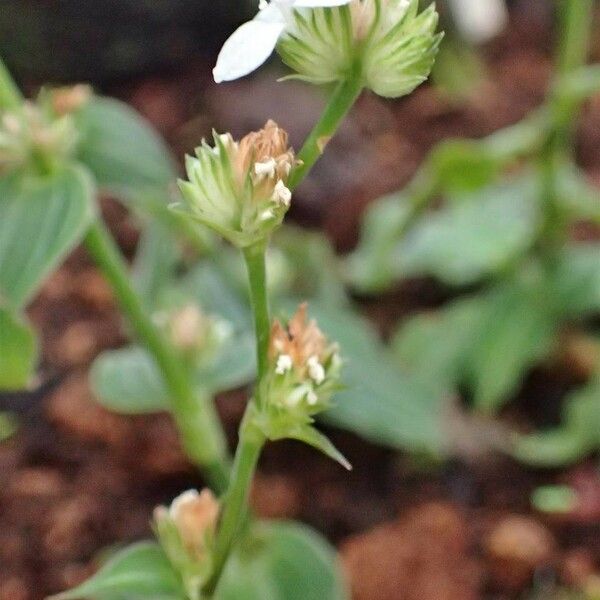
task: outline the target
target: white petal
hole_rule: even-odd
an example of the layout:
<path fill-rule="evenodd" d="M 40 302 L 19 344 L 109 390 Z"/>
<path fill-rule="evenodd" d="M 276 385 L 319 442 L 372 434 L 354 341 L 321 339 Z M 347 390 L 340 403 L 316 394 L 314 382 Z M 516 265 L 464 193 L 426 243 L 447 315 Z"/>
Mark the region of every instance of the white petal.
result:
<path fill-rule="evenodd" d="M 502 31 L 508 22 L 508 14 L 505 0 L 452 0 L 450 6 L 457 24 L 463 35 L 473 43 L 481 43 L 490 39 Z"/>
<path fill-rule="evenodd" d="M 272 3 L 260 10 L 254 18 L 254 20 L 275 23 L 285 23 L 285 19 L 281 9 L 278 3 Z M 283 4 L 283 6 L 288 6 L 287 4 Z M 288 1 L 293 2 L 293 0 Z"/>
<path fill-rule="evenodd" d="M 225 43 L 219 55 L 213 74 L 216 82 L 230 81 L 245 76 L 258 68 L 267 60 L 274 50 L 278 40 L 285 27 L 285 23 L 277 22 L 267 22 L 256 19 L 240 26 Z"/>
<path fill-rule="evenodd" d="M 307 8 L 330 7 L 334 7 L 348 4 L 353 0 L 294 0 L 293 6 L 297 8 Z"/>

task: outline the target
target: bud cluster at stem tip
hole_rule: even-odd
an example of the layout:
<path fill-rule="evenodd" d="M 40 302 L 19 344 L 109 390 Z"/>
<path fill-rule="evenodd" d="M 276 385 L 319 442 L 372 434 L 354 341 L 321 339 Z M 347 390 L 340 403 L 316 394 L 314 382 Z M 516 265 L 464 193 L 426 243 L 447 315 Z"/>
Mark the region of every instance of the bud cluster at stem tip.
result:
<path fill-rule="evenodd" d="M 290 174 L 297 162 L 293 151 L 288 145 L 288 134 L 271 119 L 262 130 L 250 133 L 237 143 L 230 134 L 214 135 L 214 148 L 204 142 L 196 150 L 196 157 L 186 156 L 186 168 L 188 180 L 179 182 L 184 201 L 181 207 L 198 221 L 211 228 L 240 248 L 247 247 L 267 238 L 272 231 L 280 225 L 291 203 L 291 192 L 286 185 Z"/>

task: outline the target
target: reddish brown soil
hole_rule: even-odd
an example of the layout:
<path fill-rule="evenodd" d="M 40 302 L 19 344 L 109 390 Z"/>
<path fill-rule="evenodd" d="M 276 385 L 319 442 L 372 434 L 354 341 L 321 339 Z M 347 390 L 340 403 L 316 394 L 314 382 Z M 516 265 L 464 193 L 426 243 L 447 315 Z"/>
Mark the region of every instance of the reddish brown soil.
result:
<path fill-rule="evenodd" d="M 536 590 L 539 598 L 553 598 L 554 584 L 583 585 L 600 566 L 600 477 L 593 463 L 579 465 L 563 472 L 533 472 L 498 456 L 471 464 L 452 462 L 441 467 L 415 464 L 409 456 L 375 447 L 347 434 L 332 432 L 333 438 L 355 466 L 350 475 L 300 444 L 284 443 L 266 448 L 253 495 L 254 506 L 261 516 L 300 518 L 322 531 L 338 546 L 357 600 L 510 600 Z M 126 418 L 107 414 L 92 402 L 86 379 L 87 367 L 100 350 L 122 344 L 126 338 L 110 292 L 82 252 L 78 250 L 63 268 L 48 281 L 30 313 L 43 335 L 43 371 L 47 389 L 36 399 L 22 398 L 23 420 L 17 436 L 0 446 L 0 600 L 36 600 L 80 581 L 94 569 L 93 559 L 103 548 L 149 535 L 151 509 L 186 488 L 203 485 L 180 451 L 175 432 L 166 417 Z M 406 182 L 428 150 L 436 141 L 452 135 L 480 136 L 519 119 L 541 101 L 550 70 L 548 29 L 531 15 L 514 25 L 511 33 L 488 49 L 490 79 L 466 105 L 457 107 L 428 87 L 400 103 L 388 103 L 366 95 L 300 196 L 293 215 L 300 222 L 324 227 L 340 250 L 353 246 L 362 209 L 375 197 Z M 275 85 L 271 75 L 198 94 L 209 83 L 208 65 L 200 64 L 186 74 L 136 83 L 118 92 L 147 114 L 168 137 L 178 153 L 192 146 L 214 123 L 238 131 L 261 124 L 269 115 L 279 119 L 298 142 L 318 111 L 319 101 L 307 89 Z M 410 287 L 363 305 L 383 331 L 406 310 L 438 303 L 445 293 L 427 282 Z M 585 501 L 576 514 L 556 520 L 533 513 L 528 495 L 538 484 L 569 481 L 580 490 Z M 578 143 L 579 158 L 593 180 L 600 181 L 600 102 L 590 103 Z M 126 252 L 134 250 L 137 233 L 125 214 L 112 203 L 105 203 L 106 215 Z M 233 443 L 245 396 L 239 392 L 220 398 L 219 406 Z M 542 406 L 547 388 L 559 389 L 562 382 L 541 372 L 528 383 L 535 406 Z"/>

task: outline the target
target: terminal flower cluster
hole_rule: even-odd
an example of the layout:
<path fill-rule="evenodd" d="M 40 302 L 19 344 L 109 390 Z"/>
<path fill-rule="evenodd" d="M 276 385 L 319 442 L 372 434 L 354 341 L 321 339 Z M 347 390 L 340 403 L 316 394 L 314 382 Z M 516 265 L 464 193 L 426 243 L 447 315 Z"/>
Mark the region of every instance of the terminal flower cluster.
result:
<path fill-rule="evenodd" d="M 219 135 L 214 133 L 214 148 L 204 142 L 196 151 L 196 157 L 186 157 L 187 180 L 178 182 L 184 198 L 184 210 L 240 248 L 248 247 L 267 237 L 282 221 L 290 206 L 292 194 L 286 184 L 292 170 L 297 163 L 293 150 L 288 146 L 288 134 L 270 119 L 262 130 L 250 133 L 237 143 L 230 134 Z"/>

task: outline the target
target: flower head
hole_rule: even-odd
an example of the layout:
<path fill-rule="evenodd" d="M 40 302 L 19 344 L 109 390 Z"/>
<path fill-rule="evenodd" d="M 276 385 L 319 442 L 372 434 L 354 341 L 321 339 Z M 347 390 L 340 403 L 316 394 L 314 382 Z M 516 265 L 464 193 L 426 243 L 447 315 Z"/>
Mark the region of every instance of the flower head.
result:
<path fill-rule="evenodd" d="M 230 134 L 220 135 L 214 134 L 215 147 L 211 147 L 204 142 L 196 151 L 196 157 L 186 157 L 188 181 L 179 181 L 187 211 L 198 220 L 219 233 L 238 247 L 246 247 L 264 238 L 279 225 L 290 206 L 291 192 L 286 185 L 292 168 L 297 164 L 293 150 L 288 146 L 288 134 L 270 119 L 262 130 L 250 133 L 239 142 L 235 142 Z"/>
<path fill-rule="evenodd" d="M 259 67 L 276 47 L 284 62 L 295 71 L 293 77 L 320 84 L 346 80 L 350 75 L 361 77 L 364 85 L 381 96 L 396 97 L 409 93 L 429 76 L 442 34 L 434 34 L 439 17 L 433 6 L 418 14 L 418 0 L 357 0 L 330 2 L 273 0 L 271 4 L 265 3 L 254 20 L 242 26 L 226 43 L 219 57 L 215 71 L 215 80 L 220 81 L 238 78 Z M 270 31 L 270 37 L 259 34 L 259 30 Z"/>
<path fill-rule="evenodd" d="M 43 90 L 37 102 L 25 101 L 22 106 L 12 111 L 0 113 L 0 173 L 31 163 L 50 162 L 68 158 L 74 154 L 78 140 L 78 134 L 73 114 L 89 100 L 92 91 L 86 86 L 76 86 L 72 88 L 63 88 L 49 92 Z"/>
<path fill-rule="evenodd" d="M 219 353 L 223 344 L 233 335 L 233 327 L 229 322 L 215 316 L 205 314 L 196 304 L 190 303 L 171 311 L 162 311 L 154 315 L 155 323 L 164 329 L 173 346 L 195 362 L 204 365 L 212 363 Z"/>
<path fill-rule="evenodd" d="M 269 388 L 266 392 L 269 404 L 278 410 L 314 414 L 327 408 L 332 394 L 339 388 L 341 369 L 338 345 L 330 342 L 319 328 L 315 320 L 309 320 L 307 314 L 307 306 L 304 302 L 285 327 L 279 321 L 275 321 L 271 330 L 269 350 L 271 369 Z"/>
<path fill-rule="evenodd" d="M 205 489 L 200 492 L 196 490 L 189 490 L 176 497 L 169 507 L 159 505 L 154 511 L 154 528 L 162 547 L 173 566 L 180 574 L 185 586 L 191 591 L 197 589 L 202 581 L 207 577 L 211 569 L 211 556 L 210 552 L 220 512 L 220 504 L 210 490 Z"/>

